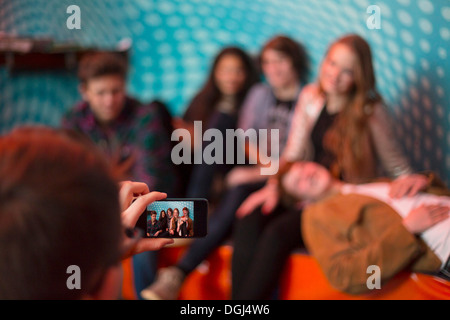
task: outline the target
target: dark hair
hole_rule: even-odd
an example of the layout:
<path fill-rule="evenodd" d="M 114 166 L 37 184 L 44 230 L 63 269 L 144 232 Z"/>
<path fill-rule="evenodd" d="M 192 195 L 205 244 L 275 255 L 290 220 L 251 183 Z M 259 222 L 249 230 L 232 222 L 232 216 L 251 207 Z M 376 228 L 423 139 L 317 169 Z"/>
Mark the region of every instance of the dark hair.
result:
<path fill-rule="evenodd" d="M 261 68 L 262 57 L 263 53 L 267 50 L 271 49 L 282 53 L 289 57 L 292 61 L 293 67 L 297 74 L 298 78 L 301 82 L 306 82 L 309 68 L 308 63 L 308 57 L 305 48 L 301 44 L 286 36 L 282 35 L 279 35 L 272 38 L 266 42 L 261 51 L 259 58 L 259 64 Z"/>
<path fill-rule="evenodd" d="M 125 58 L 121 55 L 117 53 L 107 52 L 95 52 L 93 53 L 88 53 L 83 56 L 80 61 L 78 69 L 78 78 L 82 84 L 86 84 L 89 80 L 104 76 L 111 75 L 115 75 L 119 76 L 125 80 L 127 76 L 127 63 Z"/>
<path fill-rule="evenodd" d="M 163 229 L 163 232 L 166 227 L 167 227 L 168 221 L 168 216 L 164 210 L 161 210 L 159 218 L 159 222 L 161 223 L 161 229 Z M 164 217 L 162 213 L 164 212 Z"/>
<path fill-rule="evenodd" d="M 150 213 L 151 217 L 153 215 L 157 215 L 157 212 L 153 210 L 151 210 Z"/>
<path fill-rule="evenodd" d="M 119 262 L 120 256 L 121 231 L 120 210 L 117 185 L 104 158 L 64 132 L 44 127 L 34 128 L 20 128 L 0 138 L 0 272 L 0 299 L 75 299 L 92 292 L 100 282 L 103 272 L 109 267 Z M 69 290 L 66 285 L 68 277 L 67 268 L 72 265 L 77 265 L 81 271 L 81 290 Z"/>
<path fill-rule="evenodd" d="M 239 57 L 243 64 L 245 69 L 246 78 L 242 87 L 238 93 L 235 101 L 237 109 L 239 109 L 248 91 L 252 85 L 258 81 L 258 77 L 254 63 L 248 54 L 240 48 L 236 47 L 226 47 L 218 53 L 213 62 L 208 78 L 200 91 L 196 95 L 191 102 L 186 111 L 183 118 L 186 120 L 191 121 L 198 120 L 206 123 L 214 111 L 214 107 L 221 97 L 221 93 L 216 83 L 214 74 L 218 64 L 222 58 L 228 55 L 233 55 Z"/>

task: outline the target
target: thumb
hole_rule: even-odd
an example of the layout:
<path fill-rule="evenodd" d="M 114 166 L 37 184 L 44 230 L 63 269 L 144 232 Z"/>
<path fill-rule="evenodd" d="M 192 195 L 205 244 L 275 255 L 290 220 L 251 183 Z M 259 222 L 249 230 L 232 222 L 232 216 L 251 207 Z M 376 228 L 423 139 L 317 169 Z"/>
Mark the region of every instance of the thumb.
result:
<path fill-rule="evenodd" d="M 278 197 L 277 195 L 273 195 L 269 197 L 268 197 L 262 207 L 262 213 L 265 215 L 267 215 L 273 212 L 278 203 Z"/>

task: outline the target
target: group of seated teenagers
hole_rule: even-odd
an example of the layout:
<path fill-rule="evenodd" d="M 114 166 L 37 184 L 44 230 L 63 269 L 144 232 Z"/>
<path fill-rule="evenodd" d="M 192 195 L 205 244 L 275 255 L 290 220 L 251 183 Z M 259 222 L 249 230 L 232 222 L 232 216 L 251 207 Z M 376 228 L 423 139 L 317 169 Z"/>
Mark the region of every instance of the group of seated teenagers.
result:
<path fill-rule="evenodd" d="M 389 114 L 381 96 L 377 91 L 370 46 L 360 35 L 346 34 L 332 42 L 325 53 L 314 82 L 307 83 L 309 68 L 306 51 L 301 44 L 286 36 L 276 36 L 265 42 L 256 60 L 239 47 L 226 47 L 217 54 L 205 83 L 194 97 L 181 118 L 174 117 L 160 100 L 144 104 L 126 94 L 127 62 L 119 55 L 108 53 L 87 54 L 79 64 L 80 93 L 83 99 L 63 117 L 61 130 L 42 128 L 17 129 L 0 139 L 0 198 L 9 200 L 0 205 L 0 232 L 0 272 L 11 275 L 0 288 L 0 298 L 103 297 L 116 292 L 118 260 L 132 255 L 134 285 L 139 299 L 176 299 L 185 278 L 215 249 L 230 238 L 233 244 L 231 299 L 273 299 L 287 258 L 296 248 L 304 248 L 316 258 L 333 286 L 352 294 L 366 291 L 366 270 L 369 265 L 380 265 L 382 281 L 387 281 L 403 269 L 429 273 L 448 279 L 450 245 L 449 190 L 432 172 L 420 173 L 414 171 L 396 139 Z M 202 121 L 202 129 L 215 128 L 224 133 L 228 129 L 277 129 L 279 133 L 279 171 L 271 176 L 262 175 L 260 170 L 264 165 L 256 146 L 247 141 L 244 150 L 247 159 L 257 164 L 198 164 L 177 166 L 172 163 L 170 155 L 173 144 L 170 138 L 174 129 L 183 128 L 193 132 L 193 121 Z M 166 239 L 135 239 L 128 231 L 134 227 L 138 217 L 150 202 L 168 197 L 206 198 L 215 203 L 208 219 L 208 236 L 192 240 L 177 264 L 157 270 L 157 249 L 174 241 Z M 45 274 L 63 266 L 75 254 L 89 273 L 84 273 L 85 290 L 66 293 L 65 280 L 42 277 L 45 283 L 34 280 L 24 264 L 30 265 L 30 258 L 16 250 L 20 245 L 35 253 Z M 103 250 L 115 242 L 106 241 L 97 229 L 106 222 L 95 212 L 107 212 L 117 233 L 117 247 Z M 166 225 L 161 233 L 188 234 L 191 222 L 179 220 L 168 220 L 150 224 Z M 77 240 L 79 229 L 91 235 L 82 239 L 99 245 L 91 250 L 106 253 L 91 258 Z M 60 230 L 64 225 L 77 231 L 60 243 L 58 236 L 66 233 Z M 15 288 L 15 282 L 34 287 L 28 293 Z M 109 198 L 111 208 L 95 208 Z M 58 215 L 65 206 L 71 206 L 70 214 Z M 90 232 L 77 224 L 95 225 Z M 24 242 L 32 234 L 41 241 Z M 19 186 L 29 192 L 17 194 Z M 45 189 L 38 184 L 46 180 Z M 69 191 L 78 197 L 67 197 Z M 208 148 L 207 141 L 200 148 Z"/>
<path fill-rule="evenodd" d="M 316 238 L 311 245 L 305 235 L 315 226 L 311 220 L 304 221 L 304 211 L 312 210 L 314 201 L 323 202 L 333 197 L 322 197 L 322 193 L 335 196 L 343 192 L 328 193 L 328 183 L 333 179 L 351 185 L 362 185 L 386 178 L 390 179 L 387 194 L 394 200 L 413 200 L 436 184 L 440 186 L 440 192 L 446 192 L 445 186 L 431 173 L 421 174 L 414 172 L 395 137 L 390 117 L 382 98 L 377 91 L 370 47 L 362 37 L 349 33 L 333 41 L 325 53 L 315 82 L 307 84 L 305 80 L 309 68 L 304 48 L 289 37 L 277 36 L 267 41 L 259 53 L 258 66 L 266 81 L 253 84 L 237 107 L 224 108 L 229 97 L 221 67 L 229 63 L 228 70 L 232 70 L 231 59 L 220 53 L 214 62 L 208 84 L 215 77 L 218 89 L 223 88 L 220 100 L 202 106 L 211 106 L 209 118 L 201 115 L 192 116 L 196 101 L 200 101 L 208 85 L 195 98 L 186 113 L 184 126 L 188 127 L 193 120 L 203 120 L 211 127 L 225 130 L 228 123 L 243 129 L 279 129 L 279 172 L 273 176 L 261 176 L 262 161 L 255 165 L 194 165 L 187 194 L 194 197 L 211 197 L 214 176 L 222 174 L 225 188 L 208 221 L 208 235 L 202 239 L 196 239 L 175 265 L 158 270 L 156 280 L 140 294 L 145 299 L 176 299 L 185 278 L 216 248 L 231 237 L 233 247 L 232 264 L 232 299 L 273 299 L 287 258 L 298 247 L 315 253 Z M 380 264 L 384 281 L 403 268 L 422 258 L 431 259 L 415 237 L 409 237 L 409 248 L 415 247 L 398 262 L 392 257 L 401 251 L 400 243 L 389 242 L 390 246 L 380 247 L 381 231 L 377 229 L 372 238 L 356 239 L 350 238 L 344 245 L 333 247 L 343 251 L 361 247 L 361 241 L 378 247 L 364 248 L 365 260 L 355 254 L 334 263 L 328 276 L 333 286 L 348 292 L 360 292 L 364 290 L 367 265 Z M 410 206 L 411 213 L 405 216 L 399 228 L 413 235 L 418 235 L 429 229 L 437 240 L 427 245 L 436 253 L 432 259 L 419 266 L 419 270 L 437 272 L 443 275 L 447 271 L 450 248 L 449 208 L 448 198 L 442 196 L 431 205 L 420 205 L 420 210 Z M 282 183 L 297 163 L 311 163 L 325 169 L 329 175 L 319 175 L 310 170 L 298 175 L 293 184 L 311 192 L 313 196 L 290 197 L 286 191 L 289 186 Z M 347 229 L 338 231 L 356 230 L 365 214 L 364 206 L 355 207 L 353 219 L 348 221 Z M 258 159 L 257 146 L 245 145 L 246 157 Z M 388 259 L 381 261 L 368 253 L 386 248 Z M 229 83 L 238 83 L 238 72 L 235 78 L 229 77 Z M 341 200 L 341 206 L 350 207 L 352 202 Z M 411 221 L 417 222 L 418 229 L 410 228 Z M 326 229 L 321 237 L 329 236 L 330 230 Z M 330 263 L 330 253 L 323 261 Z M 346 262 L 354 268 L 339 264 Z M 329 243 L 324 248 L 331 249 Z"/>
<path fill-rule="evenodd" d="M 150 211 L 149 214 L 151 218 L 147 220 L 147 235 L 153 237 L 158 237 L 162 238 L 169 237 L 176 238 L 180 237 L 183 238 L 192 237 L 194 234 L 194 230 L 193 221 L 190 217 L 189 209 L 185 206 L 182 210 L 183 214 L 180 218 L 179 208 L 168 208 L 167 213 L 163 210 L 160 211 L 159 219 L 157 219 L 157 212 L 153 210 Z"/>

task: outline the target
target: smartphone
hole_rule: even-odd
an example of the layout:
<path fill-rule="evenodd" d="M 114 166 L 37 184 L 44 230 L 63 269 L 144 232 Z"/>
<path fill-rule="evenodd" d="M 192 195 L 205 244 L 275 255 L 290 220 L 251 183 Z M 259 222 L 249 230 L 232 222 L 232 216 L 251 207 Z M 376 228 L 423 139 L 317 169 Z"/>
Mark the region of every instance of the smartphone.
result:
<path fill-rule="evenodd" d="M 145 212 L 141 216 L 136 226 L 144 231 L 144 237 L 149 238 L 198 238 L 205 237 L 207 233 L 208 202 L 206 199 L 192 198 L 185 198 L 181 199 L 165 199 L 160 201 L 156 201 L 147 206 Z"/>

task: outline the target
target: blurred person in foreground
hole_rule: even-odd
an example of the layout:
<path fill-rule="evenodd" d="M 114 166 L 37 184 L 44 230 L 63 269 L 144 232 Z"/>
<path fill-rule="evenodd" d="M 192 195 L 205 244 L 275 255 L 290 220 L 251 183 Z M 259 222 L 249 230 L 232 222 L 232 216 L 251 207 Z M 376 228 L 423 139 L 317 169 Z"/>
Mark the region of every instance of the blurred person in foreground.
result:
<path fill-rule="evenodd" d="M 94 152 L 88 142 L 73 132 L 40 127 L 19 128 L 0 138 L 0 274 L 0 299 L 119 299 L 122 280 L 121 260 L 135 254 L 150 250 L 157 250 L 174 241 L 169 239 L 139 239 L 133 227 L 146 206 L 152 202 L 166 198 L 166 193 L 150 192 L 146 184 L 127 181 L 118 183 L 113 169 L 98 152 Z M 79 289 L 70 289 L 67 283 L 69 278 L 68 267 L 74 265 L 79 267 L 81 279 Z"/>
<path fill-rule="evenodd" d="M 163 103 L 155 101 L 148 104 L 144 104 L 127 94 L 126 85 L 128 66 L 124 57 L 116 53 L 102 52 L 95 52 L 84 55 L 79 63 L 78 74 L 80 83 L 79 89 L 83 99 L 67 112 L 62 121 L 62 127 L 72 129 L 89 137 L 112 164 L 120 165 L 124 170 L 123 179 L 142 182 L 147 184 L 149 189 L 168 193 L 172 197 L 179 197 L 180 187 L 179 173 L 171 160 L 170 153 L 173 145 L 169 138 L 172 130 L 170 115 Z M 133 274 L 134 284 L 138 292 L 152 282 L 156 272 L 158 257 L 156 252 L 147 252 L 133 257 Z"/>

